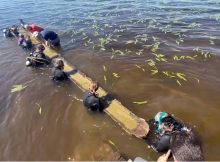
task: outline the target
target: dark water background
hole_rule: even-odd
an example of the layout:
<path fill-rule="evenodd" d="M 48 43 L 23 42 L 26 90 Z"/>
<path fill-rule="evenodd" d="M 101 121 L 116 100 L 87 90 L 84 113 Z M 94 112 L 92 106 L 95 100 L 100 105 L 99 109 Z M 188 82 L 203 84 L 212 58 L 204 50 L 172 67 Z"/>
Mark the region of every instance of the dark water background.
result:
<path fill-rule="evenodd" d="M 220 144 L 220 129 L 218 125 L 220 113 L 220 65 L 219 52 L 220 38 L 220 1 L 216 0 L 161 0 L 129 0 L 125 1 L 119 0 L 110 0 L 106 1 L 96 0 L 46 0 L 42 1 L 28 0 L 1 0 L 0 9 L 0 29 L 17 23 L 17 19 L 21 18 L 30 23 L 36 23 L 46 28 L 54 30 L 60 35 L 63 48 L 61 52 L 64 58 L 97 81 L 135 114 L 146 119 L 150 119 L 159 111 L 165 111 L 173 114 L 195 129 L 201 135 L 206 160 L 219 160 Z M 70 157 L 79 160 L 95 160 L 94 155 L 99 146 L 110 140 L 114 142 L 121 153 L 127 158 L 142 157 L 148 160 L 156 160 L 158 155 L 148 148 L 144 142 L 128 135 L 120 128 L 106 114 L 91 114 L 84 109 L 81 102 L 75 99 L 82 96 L 81 90 L 69 81 L 58 86 L 53 84 L 50 79 L 51 71 L 50 67 L 42 69 L 34 69 L 26 68 L 24 64 L 26 55 L 24 51 L 17 46 L 15 40 L 5 40 L 1 34 L 0 39 L 0 83 L 0 160 L 66 160 Z M 26 89 L 18 93 L 10 93 L 11 87 L 16 84 L 23 84 L 31 80 Z M 148 100 L 147 104 L 140 105 L 132 103 Z M 156 66 L 148 66 L 150 61 L 154 62 Z M 177 76 L 177 72 L 186 79 L 186 81 Z M 151 75 L 154 69 L 158 69 L 158 73 Z M 121 77 L 115 77 L 113 73 L 117 73 Z M 41 114 L 38 112 L 41 106 Z M 158 54 L 162 54 L 161 58 Z"/>

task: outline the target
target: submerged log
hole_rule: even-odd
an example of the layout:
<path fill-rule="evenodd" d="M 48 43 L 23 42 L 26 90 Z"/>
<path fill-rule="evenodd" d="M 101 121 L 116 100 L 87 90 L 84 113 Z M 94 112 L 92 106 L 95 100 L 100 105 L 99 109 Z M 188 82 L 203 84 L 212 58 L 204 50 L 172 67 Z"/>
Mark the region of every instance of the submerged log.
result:
<path fill-rule="evenodd" d="M 107 144 L 104 144 L 100 146 L 97 151 L 93 157 L 95 161 L 126 161 L 124 157 L 121 155 L 119 151 L 114 151 L 114 150 L 111 146 Z"/>

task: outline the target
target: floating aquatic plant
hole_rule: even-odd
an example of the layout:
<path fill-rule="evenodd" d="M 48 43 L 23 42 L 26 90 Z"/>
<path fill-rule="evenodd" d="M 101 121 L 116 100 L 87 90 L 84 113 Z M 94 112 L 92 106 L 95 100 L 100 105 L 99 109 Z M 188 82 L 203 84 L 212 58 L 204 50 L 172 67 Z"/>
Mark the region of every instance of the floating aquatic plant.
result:
<path fill-rule="evenodd" d="M 200 49 L 197 47 L 198 48 L 194 48 L 193 51 L 198 52 L 206 59 L 209 58 L 211 58 L 211 53 L 208 51 Z M 194 57 L 197 57 L 199 55 L 194 55 Z"/>
<path fill-rule="evenodd" d="M 96 29 L 100 29 L 99 28 L 98 24 L 94 24 L 93 23 L 92 28 L 98 30 Z"/>
<path fill-rule="evenodd" d="M 13 85 L 11 91 L 11 93 L 18 92 L 24 90 L 27 86 L 20 84 L 18 85 Z"/>
<path fill-rule="evenodd" d="M 100 50 L 107 50 L 105 49 L 105 45 L 106 45 L 113 42 L 117 42 L 117 39 L 112 38 L 113 35 L 109 34 L 111 35 L 107 35 L 107 37 L 103 38 L 99 38 L 99 42 L 98 46 L 100 47 Z"/>
<path fill-rule="evenodd" d="M 173 59 L 177 61 L 183 60 L 186 59 L 194 60 L 195 58 L 191 56 L 175 56 L 177 55 L 173 56 Z"/>
<path fill-rule="evenodd" d="M 143 49 L 139 49 L 141 50 L 137 50 L 139 51 L 135 53 L 138 55 L 141 55 L 143 53 Z"/>
<path fill-rule="evenodd" d="M 103 65 L 103 69 L 106 73 L 107 69 L 105 65 Z"/>
<path fill-rule="evenodd" d="M 30 83 L 34 81 L 36 79 L 31 79 L 33 80 L 28 81 L 23 84 L 13 85 L 11 91 L 11 93 L 18 92 L 23 90 L 28 87 Z"/>
<path fill-rule="evenodd" d="M 162 73 L 166 76 L 170 78 L 174 78 L 175 77 L 174 73 L 166 71 L 162 71 Z"/>
<path fill-rule="evenodd" d="M 182 85 L 179 80 L 176 80 L 176 82 L 180 87 Z"/>
<path fill-rule="evenodd" d="M 160 43 L 161 42 L 155 42 L 155 43 L 151 45 L 151 50 L 152 52 L 156 52 L 158 50 Z"/>
<path fill-rule="evenodd" d="M 140 40 L 144 42 L 145 42 L 149 39 L 148 38 L 147 34 L 141 34 L 143 35 L 139 35 L 135 36 L 135 40 L 136 38 L 135 42 L 137 43 L 138 40 Z"/>
<path fill-rule="evenodd" d="M 166 27 L 159 28 L 160 30 L 166 34 L 167 33 L 171 31 L 171 25 L 170 24 L 168 25 L 164 26 Z"/>
<path fill-rule="evenodd" d="M 210 45 L 215 45 L 215 42 L 214 41 L 210 39 L 209 42 Z"/>
<path fill-rule="evenodd" d="M 194 22 L 190 24 L 186 27 L 194 29 L 200 27 L 201 25 L 201 24 Z"/>
<path fill-rule="evenodd" d="M 101 35 L 97 32 L 99 31 L 95 31 L 93 34 L 95 37 Z"/>
<path fill-rule="evenodd" d="M 134 42 L 137 42 L 133 40 L 129 40 L 125 42 L 127 43 L 125 44 L 133 44 L 131 43 L 137 44 Z"/>
<path fill-rule="evenodd" d="M 185 79 L 185 74 L 181 73 L 176 73 L 176 75 L 178 78 L 182 80 L 187 81 L 186 77 Z"/>
<path fill-rule="evenodd" d="M 116 145 L 114 144 L 115 143 L 110 140 L 107 141 L 113 146 L 116 147 Z"/>
<path fill-rule="evenodd" d="M 156 67 L 156 62 L 154 60 L 150 59 L 146 60 L 149 66 L 154 67 Z"/>
<path fill-rule="evenodd" d="M 122 51 L 120 50 L 114 50 L 112 47 L 112 54 L 115 55 L 124 55 L 126 54 Z"/>
<path fill-rule="evenodd" d="M 135 65 L 136 67 L 140 69 L 144 72 L 145 72 L 145 69 L 138 65 Z"/>
<path fill-rule="evenodd" d="M 176 44 L 181 45 L 179 44 L 184 42 L 185 41 L 181 38 L 177 38 L 179 39 L 176 39 Z"/>
<path fill-rule="evenodd" d="M 119 78 L 120 77 L 119 74 L 115 73 L 113 73 L 113 75 L 114 77 Z"/>
<path fill-rule="evenodd" d="M 147 104 L 149 102 L 145 100 L 146 101 L 135 101 L 132 103 L 140 105 Z"/>
<path fill-rule="evenodd" d="M 107 78 L 104 74 L 104 79 L 106 85 L 107 82 Z"/>
<path fill-rule="evenodd" d="M 165 55 L 159 53 L 157 54 L 158 53 L 153 53 L 154 56 L 155 54 L 155 58 L 158 62 L 159 61 L 167 62 L 167 58 L 166 60 Z"/>
<path fill-rule="evenodd" d="M 152 75 L 154 75 L 158 73 L 159 72 L 158 69 L 152 69 L 151 72 Z"/>
<path fill-rule="evenodd" d="M 153 45 L 141 45 L 145 48 L 150 49 L 152 46 Z"/>
<path fill-rule="evenodd" d="M 42 108 L 39 103 L 36 103 L 36 105 L 37 105 L 39 109 L 38 108 L 38 112 L 41 116 L 42 112 Z"/>

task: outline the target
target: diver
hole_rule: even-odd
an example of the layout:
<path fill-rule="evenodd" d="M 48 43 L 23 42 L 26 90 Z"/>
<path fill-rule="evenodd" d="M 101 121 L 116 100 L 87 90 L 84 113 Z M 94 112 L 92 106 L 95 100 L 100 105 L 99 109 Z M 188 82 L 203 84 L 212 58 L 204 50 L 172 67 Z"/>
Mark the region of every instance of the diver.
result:
<path fill-rule="evenodd" d="M 40 44 L 36 46 L 34 52 L 30 54 L 30 56 L 26 58 L 26 66 L 35 66 L 35 67 L 44 65 L 45 64 L 49 64 L 49 60 L 48 60 L 43 52 L 45 49 L 45 47 L 41 44 Z"/>
<path fill-rule="evenodd" d="M 97 82 L 92 82 L 91 87 L 90 85 L 89 91 L 86 91 L 83 96 L 83 103 L 85 107 L 89 110 L 93 111 L 97 111 L 102 112 L 104 108 L 103 104 L 102 104 L 101 100 L 98 96 L 97 89 L 98 91 L 99 85 Z"/>
<path fill-rule="evenodd" d="M 5 38 L 12 37 L 13 37 L 13 36 L 10 31 L 9 28 L 4 28 L 6 29 L 2 29 L 4 30 L 2 31 Z"/>
<path fill-rule="evenodd" d="M 150 130 L 147 136 L 143 138 L 147 141 L 147 142 L 155 151 L 159 152 L 163 152 L 167 151 L 170 147 L 170 141 L 171 137 L 174 132 L 187 132 L 192 131 L 185 127 L 183 123 L 178 120 L 171 115 L 165 112 L 158 112 L 154 118 L 149 121 L 148 120 L 149 127 L 150 125 Z"/>
<path fill-rule="evenodd" d="M 52 73 L 53 77 L 52 77 L 54 81 L 63 81 L 68 79 L 68 74 L 63 71 L 64 67 L 64 63 L 63 60 L 59 60 L 58 59 L 57 64 L 52 70 Z"/>
<path fill-rule="evenodd" d="M 183 131 L 181 132 L 175 132 L 171 137 L 170 142 L 170 146 L 169 150 L 158 158 L 157 162 L 168 162 L 169 157 L 172 155 L 174 162 L 191 161 L 204 161 L 204 157 L 203 152 L 201 145 L 201 143 L 192 131 L 186 132 L 187 131 Z"/>
<path fill-rule="evenodd" d="M 25 42 L 25 38 L 23 34 L 19 34 L 18 40 L 18 44 L 19 46 L 23 46 L 24 42 Z"/>
<path fill-rule="evenodd" d="M 25 42 L 26 44 L 25 48 L 30 50 L 31 48 L 32 50 L 33 45 L 31 39 L 29 35 L 28 34 L 25 38 Z"/>
<path fill-rule="evenodd" d="M 165 112 L 158 112 L 154 118 L 154 119 L 149 120 L 148 122 L 150 129 L 148 133 L 145 137 L 141 137 L 157 152 L 168 152 L 158 158 L 158 161 L 163 161 L 164 162 L 168 161 L 171 152 L 174 159 L 174 161 L 203 161 L 204 159 L 203 153 L 200 140 L 193 131 L 189 129 L 180 121 L 174 117 L 170 114 Z"/>
<path fill-rule="evenodd" d="M 33 24 L 30 25 L 26 23 L 21 19 L 19 19 L 19 21 L 22 27 L 28 31 L 32 33 L 36 32 L 40 32 L 44 30 L 43 28 L 37 25 Z"/>
<path fill-rule="evenodd" d="M 14 25 L 9 29 L 11 34 L 15 37 L 18 37 L 19 33 L 18 31 L 18 27 L 17 27 Z"/>
<path fill-rule="evenodd" d="M 56 33 L 53 31 L 45 30 L 39 33 L 35 32 L 33 35 L 39 39 L 40 39 L 44 40 L 45 44 L 49 47 L 53 47 L 55 48 L 60 46 L 60 40 L 57 33 Z"/>
<path fill-rule="evenodd" d="M 29 49 L 29 51 L 32 47 L 32 42 L 30 38 L 30 36 L 26 36 L 26 38 L 23 34 L 19 34 L 18 43 L 18 45 L 25 49 Z"/>
<path fill-rule="evenodd" d="M 14 25 L 9 28 L 7 28 L 3 29 L 3 34 L 5 38 L 16 37 L 18 37 L 19 33 L 17 27 Z"/>

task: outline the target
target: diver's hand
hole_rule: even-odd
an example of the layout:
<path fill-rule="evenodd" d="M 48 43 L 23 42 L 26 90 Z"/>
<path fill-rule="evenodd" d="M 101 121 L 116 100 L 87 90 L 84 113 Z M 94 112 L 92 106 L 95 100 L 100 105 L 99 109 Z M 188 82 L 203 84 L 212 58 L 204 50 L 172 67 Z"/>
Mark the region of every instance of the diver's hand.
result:
<path fill-rule="evenodd" d="M 168 152 L 162 155 L 158 158 L 157 162 L 167 162 L 168 159 L 170 155 L 171 151 L 172 150 L 168 150 Z"/>
<path fill-rule="evenodd" d="M 94 90 L 90 90 L 90 94 L 91 93 L 98 97 L 100 95 Z"/>

